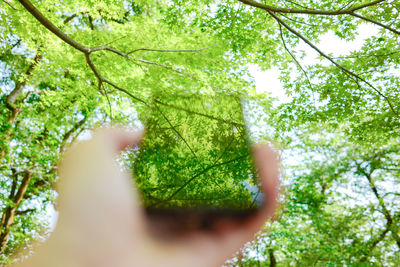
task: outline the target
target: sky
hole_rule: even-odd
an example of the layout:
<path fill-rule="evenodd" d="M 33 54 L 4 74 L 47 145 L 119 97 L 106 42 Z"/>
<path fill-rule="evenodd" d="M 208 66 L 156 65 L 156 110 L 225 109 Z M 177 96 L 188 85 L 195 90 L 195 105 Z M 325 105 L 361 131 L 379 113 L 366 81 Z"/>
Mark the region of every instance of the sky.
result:
<path fill-rule="evenodd" d="M 358 50 L 363 44 L 364 40 L 378 33 L 378 28 L 370 24 L 360 24 L 358 31 L 358 35 L 353 41 L 347 42 L 338 38 L 331 31 L 325 34 L 320 37 L 320 41 L 317 45 L 322 51 L 328 54 L 331 53 L 337 55 L 336 56 L 349 54 L 352 50 Z M 266 71 L 262 71 L 254 65 L 249 65 L 250 72 L 255 79 L 257 93 L 269 92 L 273 97 L 277 97 L 280 103 L 288 102 L 289 98 L 285 95 L 285 91 L 282 84 L 279 79 L 279 75 L 280 73 L 278 69 L 274 67 Z M 306 52 L 306 56 L 303 60 L 299 60 L 300 64 L 303 66 L 311 65 L 320 62 L 317 58 L 318 54 L 302 41 L 296 49 L 297 50 L 303 50 Z"/>

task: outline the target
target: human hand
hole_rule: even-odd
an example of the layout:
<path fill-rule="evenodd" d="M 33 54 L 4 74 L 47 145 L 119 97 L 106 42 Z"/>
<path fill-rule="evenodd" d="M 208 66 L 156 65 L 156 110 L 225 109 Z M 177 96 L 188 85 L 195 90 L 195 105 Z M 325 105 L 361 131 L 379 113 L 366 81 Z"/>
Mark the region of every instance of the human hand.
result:
<path fill-rule="evenodd" d="M 213 232 L 196 232 L 165 242 L 153 238 L 147 230 L 145 217 L 143 211 L 139 205 L 138 196 L 126 173 L 122 173 L 115 160 L 119 152 L 129 146 L 139 145 L 142 134 L 119 129 L 104 129 L 96 132 L 91 140 L 76 144 L 67 152 L 60 166 L 59 199 L 59 218 L 57 226 L 49 239 L 31 259 L 27 261 L 25 266 L 161 266 L 216 266 L 220 265 L 251 239 L 269 217 L 271 217 L 276 207 L 279 189 L 279 175 L 277 154 L 267 145 L 257 146 L 254 150 L 255 160 L 266 195 L 266 205 L 253 217 L 244 223 L 226 222 Z"/>

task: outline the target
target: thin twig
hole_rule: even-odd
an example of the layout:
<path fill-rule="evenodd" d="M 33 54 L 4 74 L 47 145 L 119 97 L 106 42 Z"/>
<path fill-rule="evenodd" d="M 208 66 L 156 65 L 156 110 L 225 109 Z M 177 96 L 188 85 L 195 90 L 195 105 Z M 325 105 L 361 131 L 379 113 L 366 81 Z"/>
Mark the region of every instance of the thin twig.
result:
<path fill-rule="evenodd" d="M 323 52 L 315 45 L 309 40 L 297 31 L 291 27 L 287 24 L 274 13 L 275 12 L 268 11 L 268 12 L 277 22 L 283 26 L 288 30 L 301 39 L 322 56 L 327 59 L 337 67 L 349 76 L 353 78 L 355 78 L 355 83 L 358 84 L 358 79 L 366 84 L 385 100 L 388 104 L 393 113 L 397 116 L 399 116 L 399 115 L 395 110 L 393 105 L 388 97 L 386 96 L 375 87 L 369 82 L 355 73 L 344 67 L 334 60 L 334 59 Z"/>
<path fill-rule="evenodd" d="M 125 35 L 121 37 L 111 41 L 110 42 L 105 44 L 104 46 L 109 46 L 109 45 L 118 41 L 127 37 L 129 36 L 127 35 Z"/>
<path fill-rule="evenodd" d="M 102 81 L 112 86 L 118 90 L 123 92 L 125 93 L 134 99 L 146 105 L 147 106 L 148 104 L 144 100 L 133 95 L 132 93 L 125 89 L 118 86 L 112 82 L 106 79 L 105 79 Z"/>
<path fill-rule="evenodd" d="M 102 88 L 107 100 L 110 112 L 110 119 L 112 123 L 113 119 L 112 106 L 107 92 L 104 86 L 104 84 L 102 84 Z"/>
<path fill-rule="evenodd" d="M 283 25 L 279 24 L 280 36 L 284 47 L 287 53 L 290 55 L 293 60 L 301 70 L 305 76 L 308 83 L 310 87 L 310 89 L 313 95 L 314 103 L 315 105 L 315 99 L 314 90 L 307 73 L 301 65 L 296 58 L 288 48 L 284 39 L 282 30 L 282 26 Z"/>
<path fill-rule="evenodd" d="M 161 63 L 145 60 L 140 58 L 136 59 L 140 62 L 152 65 L 154 65 L 166 68 L 167 69 L 171 70 L 179 74 L 184 75 L 184 73 L 180 71 L 173 68 L 174 67 L 170 65 L 166 65 Z"/>
<path fill-rule="evenodd" d="M 312 10 L 312 9 L 298 3 L 293 1 L 287 0 L 283 0 L 286 2 L 288 2 L 294 5 L 304 9 L 308 9 Z"/>
<path fill-rule="evenodd" d="M 138 51 L 146 51 L 163 52 L 200 52 L 207 49 L 217 45 L 218 44 L 214 44 L 203 48 L 197 49 L 158 49 L 142 48 L 136 49 L 131 51 L 127 53 L 128 55 Z"/>
<path fill-rule="evenodd" d="M 288 16 L 283 13 L 280 13 L 280 15 L 288 19 L 289 20 L 294 22 L 298 24 L 301 24 L 313 27 L 319 27 L 323 28 L 330 27 L 330 25 L 324 25 L 312 24 L 297 20 L 294 19 Z"/>
<path fill-rule="evenodd" d="M 384 28 L 398 35 L 400 35 L 400 31 L 399 31 L 388 26 L 379 22 L 363 16 L 353 12 L 353 13 L 350 14 L 353 16 L 359 18 L 365 21 L 367 21 Z"/>
<path fill-rule="evenodd" d="M 247 155 L 243 155 L 236 158 L 229 160 L 228 161 L 216 164 L 214 164 L 205 168 L 199 172 L 197 173 L 189 179 L 180 187 L 173 193 L 167 198 L 163 201 L 168 201 L 170 200 L 184 188 L 195 179 L 200 176 L 207 172 L 209 170 L 213 168 L 231 163 L 241 159 L 247 157 Z"/>
<path fill-rule="evenodd" d="M 195 152 L 194 151 L 185 139 L 181 134 L 173 125 L 170 121 L 156 104 L 155 106 L 160 113 L 167 122 L 172 129 L 182 140 L 191 152 L 196 159 L 198 160 L 198 158 Z"/>
<path fill-rule="evenodd" d="M 95 28 L 93 23 L 93 19 L 89 14 L 88 16 L 89 26 L 91 30 L 94 30 Z"/>
<path fill-rule="evenodd" d="M 339 10 L 343 10 L 347 8 L 352 5 L 354 5 L 352 4 L 356 1 L 354 0 L 353 0 L 349 1 L 349 2 L 344 4 L 340 9 L 339 7 Z"/>
<path fill-rule="evenodd" d="M 1 0 L 8 5 L 10 7 L 15 10 L 17 10 L 12 4 L 11 6 L 11 2 L 10 4 L 7 0 Z"/>
<path fill-rule="evenodd" d="M 394 54 L 400 53 L 400 50 L 399 50 L 388 53 L 382 54 L 369 54 L 365 55 L 351 56 L 347 56 L 331 57 L 334 59 L 357 59 L 365 57 L 383 57 L 390 56 Z"/>
<path fill-rule="evenodd" d="M 63 23 L 66 24 L 78 15 L 78 13 L 75 13 L 65 19 Z"/>

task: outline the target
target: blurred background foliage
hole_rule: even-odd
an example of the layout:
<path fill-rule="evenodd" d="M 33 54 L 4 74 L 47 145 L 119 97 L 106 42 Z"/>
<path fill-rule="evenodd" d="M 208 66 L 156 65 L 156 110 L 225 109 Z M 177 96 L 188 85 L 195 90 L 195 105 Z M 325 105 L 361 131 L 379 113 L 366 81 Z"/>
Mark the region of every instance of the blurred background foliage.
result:
<path fill-rule="evenodd" d="M 1 218 L 0 233 L 0 265 L 10 262 L 15 252 L 22 248 L 29 254 L 32 240 L 45 239 L 49 232 L 49 220 L 57 194 L 54 188 L 60 156 L 70 143 L 89 136 L 92 129 L 105 123 L 138 126 L 139 115 L 146 111 L 146 104 L 153 89 L 166 94 L 173 92 L 209 93 L 225 91 L 234 94 L 245 94 L 257 103 L 255 109 L 265 114 L 258 135 L 260 140 L 274 140 L 282 155 L 284 167 L 282 205 L 273 222 L 268 222 L 257 237 L 225 264 L 237 266 L 396 266 L 400 261 L 399 119 L 400 115 L 399 85 L 400 43 L 400 2 L 396 0 L 281 1 L 267 0 L 257 2 L 250 0 L 202 1 L 182 0 L 133 1 L 85 0 L 51 1 L 1 0 L 0 5 L 0 201 Z M 265 70 L 275 67 L 280 70 L 280 79 L 290 101 L 282 102 L 264 93 L 257 93 L 254 80 L 248 69 L 251 64 Z M 349 41 L 356 39 L 361 26 L 371 27 L 371 35 L 356 49 L 344 54 L 327 53 L 319 43 L 322 37 L 329 33 L 342 40 Z M 318 59 L 313 64 L 304 64 L 309 50 L 316 54 Z"/>

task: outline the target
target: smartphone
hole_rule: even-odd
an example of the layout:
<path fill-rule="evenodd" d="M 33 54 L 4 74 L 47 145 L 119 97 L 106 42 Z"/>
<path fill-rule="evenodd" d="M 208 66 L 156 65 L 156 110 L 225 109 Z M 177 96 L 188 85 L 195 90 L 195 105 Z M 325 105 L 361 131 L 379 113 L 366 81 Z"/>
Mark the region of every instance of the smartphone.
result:
<path fill-rule="evenodd" d="M 243 112 L 243 98 L 233 95 L 218 93 L 220 94 L 198 94 L 194 95 L 182 94 L 157 94 L 153 96 L 148 112 L 142 118 L 145 125 L 145 135 L 140 146 L 134 154 L 133 165 L 134 179 L 141 195 L 142 203 L 149 219 L 154 224 L 153 228 L 170 232 L 204 229 L 212 229 L 216 221 L 229 219 L 238 221 L 246 219 L 257 211 L 264 201 L 264 197 L 258 175 L 253 160 Z"/>

